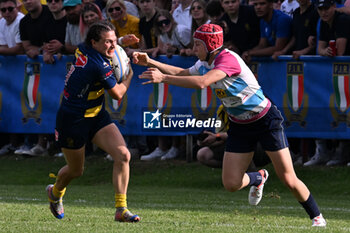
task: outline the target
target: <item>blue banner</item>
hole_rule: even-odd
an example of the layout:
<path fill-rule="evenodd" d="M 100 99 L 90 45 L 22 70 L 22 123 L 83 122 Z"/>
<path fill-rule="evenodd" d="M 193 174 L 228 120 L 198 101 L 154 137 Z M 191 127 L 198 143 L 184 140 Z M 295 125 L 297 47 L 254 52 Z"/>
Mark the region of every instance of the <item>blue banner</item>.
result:
<path fill-rule="evenodd" d="M 278 62 L 268 59 L 257 59 L 250 65 L 265 93 L 278 107 L 285 118 L 285 126 L 288 137 L 350 138 L 350 133 L 349 129 L 350 121 L 349 109 L 350 105 L 350 89 L 349 85 L 350 67 L 350 57 L 325 58 L 316 56 L 306 56 L 297 61 L 288 56 L 282 56 Z M 173 135 L 198 134 L 202 128 L 212 128 L 216 126 L 215 116 L 216 110 L 220 103 L 209 88 L 202 90 L 189 89 L 163 84 L 142 85 L 143 80 L 138 79 L 138 75 L 147 68 L 133 65 L 134 75 L 130 88 L 122 100 L 118 101 L 112 100 L 107 93 L 105 107 L 124 135 Z M 56 60 L 54 65 L 44 64 L 41 57 L 34 60 L 24 56 L 0 56 L 0 132 L 23 133 L 54 133 L 56 113 L 60 102 L 66 73 L 73 60 L 73 56 L 65 56 L 60 60 Z M 170 59 L 161 55 L 158 60 L 165 63 L 187 68 L 194 64 L 197 58 L 174 56 Z"/>

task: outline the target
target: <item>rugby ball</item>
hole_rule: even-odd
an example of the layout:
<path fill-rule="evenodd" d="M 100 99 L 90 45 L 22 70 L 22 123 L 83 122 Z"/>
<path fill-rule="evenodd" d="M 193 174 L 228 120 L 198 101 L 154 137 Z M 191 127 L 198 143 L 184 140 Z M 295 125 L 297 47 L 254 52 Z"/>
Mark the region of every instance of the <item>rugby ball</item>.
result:
<path fill-rule="evenodd" d="M 123 48 L 118 45 L 114 52 L 114 56 L 112 58 L 112 65 L 115 75 L 117 82 L 120 83 L 125 79 L 126 79 L 130 69 L 129 68 L 130 60 Z"/>

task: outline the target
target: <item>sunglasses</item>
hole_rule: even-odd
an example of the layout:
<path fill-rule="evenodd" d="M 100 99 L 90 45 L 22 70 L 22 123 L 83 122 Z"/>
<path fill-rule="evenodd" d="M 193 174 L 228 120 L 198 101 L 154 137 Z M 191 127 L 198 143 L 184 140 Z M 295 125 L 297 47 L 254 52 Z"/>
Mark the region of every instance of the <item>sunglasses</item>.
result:
<path fill-rule="evenodd" d="M 47 0 L 47 3 L 53 3 L 51 2 L 59 3 L 61 1 L 59 0 Z"/>
<path fill-rule="evenodd" d="M 121 7 L 116 7 L 112 8 L 110 8 L 109 7 L 108 12 L 111 13 L 114 11 L 118 11 L 117 12 L 121 11 Z"/>
<path fill-rule="evenodd" d="M 191 9 L 191 11 L 195 10 L 199 10 L 204 9 L 200 6 L 193 6 Z"/>
<path fill-rule="evenodd" d="M 158 21 L 157 24 L 158 27 L 162 27 L 163 25 L 167 25 L 166 26 L 170 24 L 170 20 L 168 19 L 163 19 L 165 20 Z"/>
<path fill-rule="evenodd" d="M 8 7 L 6 8 L 2 8 L 0 9 L 2 13 L 5 13 L 6 11 L 11 12 L 16 8 L 14 7 Z"/>

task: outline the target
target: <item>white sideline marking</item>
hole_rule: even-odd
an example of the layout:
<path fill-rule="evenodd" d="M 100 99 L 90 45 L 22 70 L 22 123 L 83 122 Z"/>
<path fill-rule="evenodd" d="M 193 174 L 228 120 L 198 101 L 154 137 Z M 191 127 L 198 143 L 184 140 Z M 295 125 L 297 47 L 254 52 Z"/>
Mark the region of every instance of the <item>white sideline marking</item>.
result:
<path fill-rule="evenodd" d="M 252 206 L 247 203 L 247 205 L 242 205 L 236 206 L 233 202 L 230 208 L 233 210 L 238 209 L 276 209 L 280 210 L 282 205 L 285 210 L 286 209 L 293 210 L 302 209 L 302 207 L 289 206 L 283 205 L 282 204 L 277 206 Z M 178 204 L 167 204 L 147 203 L 143 203 L 142 206 L 145 207 L 177 207 L 181 206 L 188 207 L 200 207 L 207 208 L 209 204 L 196 204 L 184 203 L 183 205 L 176 203 Z M 8 200 L 27 201 L 35 201 L 46 202 L 46 199 L 44 200 L 40 198 L 35 198 L 13 197 L 1 197 L 0 195 L 0 200 L 4 200 L 4 201 Z M 334 207 L 323 207 L 321 206 L 320 208 L 322 212 L 329 211 L 341 212 L 346 213 L 350 213 L 350 209 Z M 215 203 L 215 208 L 218 209 L 227 209 L 227 205 L 216 205 Z M 86 203 L 87 201 L 88 200 L 80 199 L 76 199 L 78 200 L 73 200 L 74 203 Z"/>

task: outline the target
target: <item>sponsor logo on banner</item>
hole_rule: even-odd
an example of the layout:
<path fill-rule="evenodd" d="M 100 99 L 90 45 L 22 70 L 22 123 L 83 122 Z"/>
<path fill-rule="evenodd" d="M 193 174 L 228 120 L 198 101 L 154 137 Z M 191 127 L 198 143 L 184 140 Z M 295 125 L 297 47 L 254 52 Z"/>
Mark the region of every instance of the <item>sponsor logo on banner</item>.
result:
<path fill-rule="evenodd" d="M 124 95 L 122 99 L 118 100 L 113 99 L 110 95 L 106 94 L 108 95 L 105 94 L 105 107 L 106 109 L 109 113 L 111 117 L 111 119 L 116 121 L 121 125 L 126 125 L 126 121 L 124 118 L 124 117 L 126 113 L 128 98 L 127 94 Z"/>
<path fill-rule="evenodd" d="M 222 125 L 222 121 L 218 119 L 213 118 L 209 118 L 204 120 L 195 118 L 190 114 L 179 114 L 181 113 L 173 114 L 166 114 L 162 113 L 158 108 L 156 111 L 143 111 L 143 129 L 156 129 L 162 130 L 182 129 L 215 128 L 220 128 Z"/>
<path fill-rule="evenodd" d="M 24 64 L 25 66 L 23 89 L 21 93 L 21 107 L 23 115 L 22 121 L 26 124 L 29 119 L 35 119 L 36 123 L 41 124 L 41 120 L 40 116 L 42 112 L 41 93 L 38 91 L 40 82 L 40 63 L 28 63 L 30 62 Z"/>
<path fill-rule="evenodd" d="M 332 127 L 336 127 L 342 122 L 346 122 L 347 125 L 350 126 L 350 115 L 349 111 L 350 101 L 350 86 L 349 88 L 350 64 L 348 63 L 333 63 L 332 70 L 333 75 L 332 76 L 332 80 L 334 93 L 330 97 L 330 108 L 332 116 L 334 120 L 332 123 Z"/>
<path fill-rule="evenodd" d="M 307 114 L 308 106 L 308 96 L 305 92 L 304 87 L 304 62 L 287 62 L 287 93 L 285 93 L 283 98 L 284 112 L 286 116 L 286 127 L 290 126 L 294 122 L 298 122 L 303 128 L 306 125 L 305 118 Z"/>

